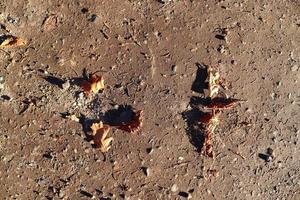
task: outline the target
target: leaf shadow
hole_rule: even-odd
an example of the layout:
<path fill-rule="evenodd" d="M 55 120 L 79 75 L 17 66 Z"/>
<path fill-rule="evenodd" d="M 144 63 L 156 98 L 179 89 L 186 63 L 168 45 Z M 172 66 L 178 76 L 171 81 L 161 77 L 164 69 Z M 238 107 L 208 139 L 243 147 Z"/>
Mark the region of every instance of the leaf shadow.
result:
<path fill-rule="evenodd" d="M 46 76 L 41 77 L 48 82 L 53 85 L 55 85 L 62 89 L 63 88 L 62 86 L 65 82 L 63 79 L 50 75 Z"/>
<path fill-rule="evenodd" d="M 114 126 L 122 124 L 126 124 L 130 122 L 133 119 L 134 115 L 134 111 L 131 105 L 120 105 L 118 108 L 109 110 L 104 114 L 103 119 L 104 123 Z"/>
<path fill-rule="evenodd" d="M 197 71 L 196 77 L 192 85 L 191 90 L 195 92 L 199 93 L 199 96 L 191 96 L 189 104 L 192 108 L 182 113 L 182 118 L 186 121 L 187 125 L 186 132 L 192 145 L 195 147 L 198 152 L 201 152 L 204 145 L 205 139 L 205 134 L 204 129 L 200 123 L 199 124 L 199 120 L 204 114 L 205 116 L 205 112 L 201 111 L 201 106 L 205 106 L 209 104 L 211 100 L 210 98 L 200 97 L 205 95 L 204 94 L 205 89 L 208 89 L 208 81 L 207 83 L 208 74 L 207 70 L 208 66 L 204 65 L 205 64 L 196 63 Z"/>
<path fill-rule="evenodd" d="M 196 77 L 192 85 L 191 90 L 198 93 L 203 94 L 205 89 L 208 89 L 208 81 L 207 83 L 208 74 L 207 70 L 208 66 L 200 63 L 196 63 L 197 71 L 196 73 Z"/>

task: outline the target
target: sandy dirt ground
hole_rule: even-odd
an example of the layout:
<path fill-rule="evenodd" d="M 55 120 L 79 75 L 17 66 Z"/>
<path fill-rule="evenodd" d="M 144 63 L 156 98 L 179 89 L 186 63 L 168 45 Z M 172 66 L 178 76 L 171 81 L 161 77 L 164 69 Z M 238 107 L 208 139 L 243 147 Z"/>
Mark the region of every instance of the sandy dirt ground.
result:
<path fill-rule="evenodd" d="M 300 151 L 299 146 L 300 106 L 300 2 L 296 0 L 159 0 L 96 0 L 1 0 L 0 5 L 0 36 L 13 35 L 28 40 L 24 47 L 0 48 L 0 199 L 131 199 L 135 200 L 172 199 L 234 199 L 238 200 L 275 199 L 300 200 Z M 226 95 L 243 101 L 233 108 L 221 113 L 221 122 L 213 136 L 213 159 L 200 153 L 203 134 L 197 127 L 197 118 L 202 109 L 201 103 L 207 91 L 201 87 L 201 81 L 205 76 L 205 66 L 212 66 L 219 71 L 227 86 Z M 88 122 L 103 120 L 112 124 L 120 109 L 125 105 L 144 112 L 144 122 L 142 128 L 134 134 L 115 129 L 109 133 L 114 139 L 110 150 L 103 154 L 88 141 Z M 81 88 L 73 81 L 81 78 L 84 68 L 90 73 L 96 72 L 105 78 L 105 90 L 96 94 L 84 95 Z M 64 118 L 63 113 L 79 113 L 85 120 L 81 123 Z"/>

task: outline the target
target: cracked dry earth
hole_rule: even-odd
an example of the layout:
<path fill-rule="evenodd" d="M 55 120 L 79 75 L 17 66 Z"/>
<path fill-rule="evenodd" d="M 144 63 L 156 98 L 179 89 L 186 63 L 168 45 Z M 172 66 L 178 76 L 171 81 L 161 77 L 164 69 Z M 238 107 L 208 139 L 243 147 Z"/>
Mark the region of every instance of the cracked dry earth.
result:
<path fill-rule="evenodd" d="M 51 1 L 37 0 L 1 0 L 0 5 L 1 34 L 11 34 L 27 40 L 27 46 L 0 50 L 1 95 L 0 106 L 0 199 L 178 199 L 250 199 L 300 199 L 299 101 L 300 55 L 300 2 L 296 0 L 277 1 L 223 0 L 169 0 L 119 0 L 105 1 L 55 0 Z M 199 106 L 197 101 L 205 95 L 198 84 L 199 78 L 204 76 L 203 65 L 213 66 L 228 83 L 227 95 L 244 101 L 234 108 L 224 112 L 220 124 L 213 136 L 213 146 L 214 158 L 208 158 L 199 153 L 199 134 L 194 128 Z M 111 135 L 114 139 L 111 149 L 105 154 L 94 148 L 87 140 L 81 124 L 61 117 L 61 113 L 76 112 L 95 120 L 121 105 L 129 105 L 144 112 L 144 125 L 138 133 L 131 134 L 118 130 L 112 130 Z M 84 96 L 80 88 L 68 81 L 80 76 L 84 68 L 104 76 L 106 86 L 103 93 Z M 44 79 L 44 75 L 50 75 L 65 83 L 62 87 Z"/>

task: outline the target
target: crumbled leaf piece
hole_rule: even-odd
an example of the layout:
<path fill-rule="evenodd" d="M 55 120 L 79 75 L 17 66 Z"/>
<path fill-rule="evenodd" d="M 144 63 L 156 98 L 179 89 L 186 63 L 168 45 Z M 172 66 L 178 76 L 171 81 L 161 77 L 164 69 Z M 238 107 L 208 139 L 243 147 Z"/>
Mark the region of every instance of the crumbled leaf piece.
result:
<path fill-rule="evenodd" d="M 102 124 L 104 123 L 100 121 L 99 123 L 93 123 L 91 127 L 92 131 L 93 141 L 95 146 L 100 149 L 101 152 L 107 152 L 111 147 L 110 145 L 113 139 L 112 137 L 108 137 L 108 134 L 110 130 L 110 126 L 108 125 Z"/>
<path fill-rule="evenodd" d="M 142 126 L 143 124 L 143 111 L 141 110 L 135 112 L 131 121 L 125 124 L 119 125 L 118 124 L 117 128 L 128 132 L 131 133 L 138 131 Z"/>
<path fill-rule="evenodd" d="M 9 35 L 5 35 L 5 36 L 0 37 L 0 43 L 1 41 L 0 47 L 9 48 L 20 46 L 22 46 L 26 44 L 26 41 L 20 38 L 13 36 Z"/>
<path fill-rule="evenodd" d="M 204 143 L 204 148 L 205 146 L 204 153 L 205 155 L 212 158 L 213 156 L 212 138 L 212 133 L 210 131 L 206 130 L 205 132 Z"/>
<path fill-rule="evenodd" d="M 220 98 L 215 98 L 213 99 L 212 99 L 211 103 L 207 106 L 206 107 L 211 109 L 218 110 L 229 109 L 233 107 L 239 103 L 241 101 L 237 99 L 232 99 L 228 98 L 230 99 Z"/>
<path fill-rule="evenodd" d="M 99 76 L 95 74 L 92 74 L 89 78 L 88 82 L 87 80 L 86 80 L 81 83 L 81 86 L 85 94 L 89 94 L 91 91 L 96 94 L 97 93 L 101 90 L 105 89 L 104 88 L 104 80 L 102 76 Z"/>
<path fill-rule="evenodd" d="M 70 115 L 68 115 L 65 117 L 73 121 L 78 122 L 81 120 L 74 114 Z"/>

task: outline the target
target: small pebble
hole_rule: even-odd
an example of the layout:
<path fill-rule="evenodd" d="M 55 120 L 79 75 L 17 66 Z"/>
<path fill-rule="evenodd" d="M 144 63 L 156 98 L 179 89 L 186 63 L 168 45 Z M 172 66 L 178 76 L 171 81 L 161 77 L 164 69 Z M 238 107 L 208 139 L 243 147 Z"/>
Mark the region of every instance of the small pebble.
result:
<path fill-rule="evenodd" d="M 182 191 L 178 193 L 178 195 L 184 197 L 185 198 L 189 198 L 190 194 L 186 192 L 185 192 Z"/>
<path fill-rule="evenodd" d="M 79 94 L 79 99 L 83 99 L 84 97 L 84 93 L 82 92 L 80 93 Z"/>
<path fill-rule="evenodd" d="M 225 45 L 220 45 L 217 49 L 218 52 L 222 53 L 222 54 L 226 52 L 226 50 L 224 46 Z"/>
<path fill-rule="evenodd" d="M 172 65 L 172 72 L 175 73 L 177 72 L 177 66 L 176 65 Z"/>
<path fill-rule="evenodd" d="M 4 76 L 0 76 L 0 90 L 4 89 L 4 84 L 5 80 Z"/>
<path fill-rule="evenodd" d="M 2 84 L 6 81 L 5 80 L 4 76 L 0 76 L 0 84 Z"/>
<path fill-rule="evenodd" d="M 87 13 L 88 12 L 88 8 L 82 8 L 81 11 L 83 14 Z"/>
<path fill-rule="evenodd" d="M 273 149 L 272 148 L 268 148 L 267 150 L 267 154 L 271 156 L 272 157 L 274 157 Z"/>
<path fill-rule="evenodd" d="M 146 151 L 148 154 L 152 154 L 153 152 L 153 148 L 151 147 L 149 148 L 147 148 Z"/>
<path fill-rule="evenodd" d="M 171 188 L 171 191 L 175 193 L 176 192 L 178 191 L 178 187 L 177 184 L 173 184 Z"/>
<path fill-rule="evenodd" d="M 292 71 L 294 72 L 298 70 L 298 66 L 297 65 L 293 65 L 291 68 L 291 72 Z"/>
<path fill-rule="evenodd" d="M 0 98 L 0 100 L 5 101 L 10 101 L 11 99 L 12 98 L 7 95 L 2 95 Z M 1 89 L 1 88 L 0 87 L 0 89 Z"/>
<path fill-rule="evenodd" d="M 88 21 L 93 22 L 95 22 L 97 17 L 97 15 L 96 14 L 92 14 L 88 20 Z"/>
<path fill-rule="evenodd" d="M 70 83 L 71 82 L 67 81 L 66 82 L 62 84 L 62 88 L 65 90 L 69 89 L 70 85 Z"/>
<path fill-rule="evenodd" d="M 272 156 L 265 154 L 260 153 L 258 156 L 260 156 L 258 157 L 262 159 L 266 162 L 268 162 L 272 161 Z"/>
<path fill-rule="evenodd" d="M 149 176 L 150 174 L 150 169 L 147 167 L 143 167 L 141 168 L 146 176 Z"/>

